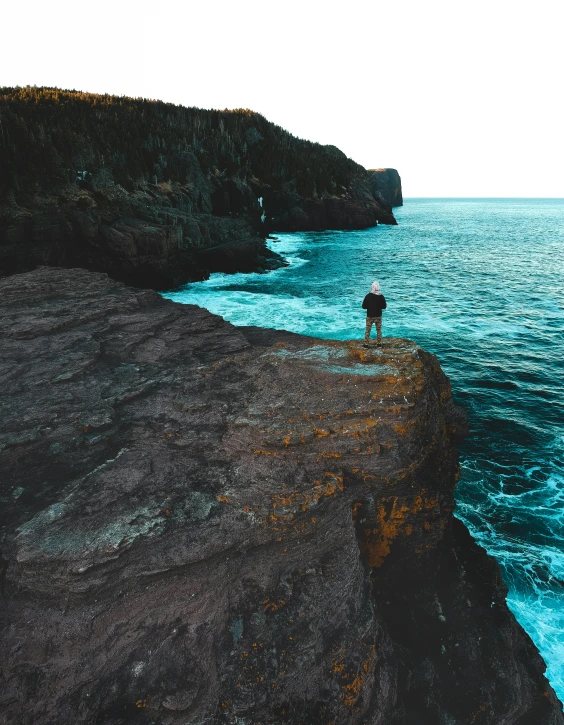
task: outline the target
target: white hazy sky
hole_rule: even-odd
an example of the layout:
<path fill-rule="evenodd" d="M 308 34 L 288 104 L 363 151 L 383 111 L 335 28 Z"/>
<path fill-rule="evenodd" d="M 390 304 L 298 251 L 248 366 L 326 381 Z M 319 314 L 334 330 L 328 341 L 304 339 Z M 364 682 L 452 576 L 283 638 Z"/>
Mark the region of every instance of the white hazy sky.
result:
<path fill-rule="evenodd" d="M 251 108 L 300 137 L 336 146 L 367 168 L 390 166 L 400 170 L 405 196 L 564 196 L 564 163 L 562 79 L 564 0 L 475 0 L 471 2 L 428 0 L 323 2 L 310 0 L 277 2 L 246 0 L 130 1 L 16 0 L 5 2 L 1 15 L 3 30 L 0 45 L 0 85 L 41 85 L 153 98 L 203 108 Z"/>

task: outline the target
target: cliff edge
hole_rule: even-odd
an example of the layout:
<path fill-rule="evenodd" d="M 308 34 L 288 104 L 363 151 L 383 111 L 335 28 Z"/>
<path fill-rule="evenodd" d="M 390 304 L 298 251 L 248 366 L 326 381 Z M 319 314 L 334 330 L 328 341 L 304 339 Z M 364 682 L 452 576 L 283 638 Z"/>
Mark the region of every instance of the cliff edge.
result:
<path fill-rule="evenodd" d="M 2 488 L 2 721 L 11 725 L 159 723 L 198 723 L 390 725 L 563 725 L 561 706 L 544 677 L 544 665 L 534 645 L 508 610 L 499 569 L 452 515 L 458 467 L 456 443 L 465 434 L 465 415 L 453 404 L 449 382 L 435 358 L 408 340 L 386 339 L 383 348 L 364 349 L 355 342 L 327 341 L 256 328 L 236 328 L 199 307 L 182 306 L 81 269 L 44 268 L 0 280 L 1 371 L 0 461 Z"/>

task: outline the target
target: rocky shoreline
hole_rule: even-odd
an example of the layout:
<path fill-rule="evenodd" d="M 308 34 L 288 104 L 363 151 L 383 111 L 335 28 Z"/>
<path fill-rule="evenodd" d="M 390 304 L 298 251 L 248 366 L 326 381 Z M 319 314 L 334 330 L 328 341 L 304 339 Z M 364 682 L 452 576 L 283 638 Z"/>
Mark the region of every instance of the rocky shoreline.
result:
<path fill-rule="evenodd" d="M 217 198 L 212 202 L 213 188 L 194 167 L 195 178 L 191 186 L 177 183 L 141 184 L 131 192 L 117 185 L 98 189 L 84 182 L 59 188 L 57 194 L 42 194 L 16 201 L 14 196 L 0 204 L 0 276 L 24 272 L 43 265 L 87 268 L 92 271 L 107 272 L 115 279 L 139 287 L 160 290 L 173 288 L 190 281 L 206 280 L 212 272 L 259 272 L 275 269 L 286 264 L 282 257 L 266 247 L 265 239 L 269 233 L 279 231 L 320 231 L 328 229 L 362 229 L 382 223 L 396 224 L 391 207 L 384 199 L 372 196 L 369 181 L 359 182 L 352 198 L 301 199 L 298 195 L 280 196 L 261 185 L 255 191 L 247 184 L 239 183 L 238 189 L 245 202 L 244 210 L 231 212 L 229 204 L 217 214 Z M 263 207 L 270 212 L 264 223 L 259 220 L 262 208 L 257 201 L 268 195 Z"/>
<path fill-rule="evenodd" d="M 0 146 L 0 277 L 32 270 L 41 265 L 88 268 L 140 288 L 171 289 L 189 281 L 206 280 L 211 272 L 266 271 L 283 265 L 285 261 L 266 247 L 265 239 L 271 231 L 304 231 L 334 229 L 362 229 L 379 224 L 397 224 L 391 207 L 401 204 L 401 181 L 394 169 L 367 171 L 336 148 L 300 140 L 252 111 L 210 111 L 145 100 L 30 87 L 26 88 L 0 88 L 0 120 L 3 134 Z"/>
<path fill-rule="evenodd" d="M 452 514 L 458 469 L 457 443 L 466 432 L 466 416 L 453 403 L 450 386 L 436 359 L 409 340 L 387 339 L 381 350 L 257 328 L 236 328 L 199 307 L 174 304 L 149 290 L 131 289 L 101 274 L 78 269 L 44 268 L 0 280 L 1 370 L 0 464 L 2 487 L 2 611 L 3 683 L 0 700 L 3 721 L 12 725 L 158 723 L 224 723 L 314 725 L 562 725 L 562 708 L 544 675 L 544 662 L 507 607 L 500 571 Z"/>
<path fill-rule="evenodd" d="M 45 265 L 51 266 L 80 267 L 109 274 L 115 279 L 141 288 L 170 289 L 190 281 L 200 281 L 208 278 L 211 272 L 236 272 L 265 271 L 285 265 L 284 259 L 266 247 L 264 231 L 253 227 L 246 219 L 213 215 L 209 192 L 199 208 L 194 209 L 193 195 L 184 185 L 167 183 L 159 185 L 144 184 L 131 193 L 116 185 L 110 188 L 94 189 L 89 183 L 60 188 L 57 195 L 45 194 L 32 199 L 0 206 L 0 276 L 18 273 Z"/>

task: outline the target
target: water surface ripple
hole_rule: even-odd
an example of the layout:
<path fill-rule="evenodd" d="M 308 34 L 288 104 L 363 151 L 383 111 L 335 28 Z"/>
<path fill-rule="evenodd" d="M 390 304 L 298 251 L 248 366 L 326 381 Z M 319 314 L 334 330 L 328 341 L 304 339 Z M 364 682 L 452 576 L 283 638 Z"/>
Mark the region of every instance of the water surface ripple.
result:
<path fill-rule="evenodd" d="M 437 356 L 452 382 L 456 398 L 470 414 L 472 434 L 461 449 L 462 472 L 457 492 L 457 513 L 475 537 L 500 562 L 510 591 L 507 603 L 535 642 L 548 665 L 547 674 L 560 698 L 564 699 L 564 485 L 564 200 L 480 200 L 410 199 L 396 213 L 400 225 L 353 232 L 297 233 L 281 235 L 270 247 L 289 259 L 291 267 L 262 275 L 213 275 L 209 282 L 191 284 L 164 295 L 180 302 L 199 304 L 237 324 L 280 328 L 324 338 L 343 339 L 362 336 L 364 314 L 359 305 L 373 278 L 379 280 L 389 305 L 384 317 L 384 335 L 409 337 Z"/>

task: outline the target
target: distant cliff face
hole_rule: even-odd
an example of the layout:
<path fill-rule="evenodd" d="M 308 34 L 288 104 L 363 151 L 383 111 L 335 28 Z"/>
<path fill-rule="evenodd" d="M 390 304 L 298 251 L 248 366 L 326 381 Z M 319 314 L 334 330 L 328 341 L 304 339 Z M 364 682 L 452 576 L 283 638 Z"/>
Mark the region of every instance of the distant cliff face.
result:
<path fill-rule="evenodd" d="M 393 207 L 403 206 L 402 188 L 401 185 L 401 179 L 396 169 L 373 169 L 368 172 L 371 178 L 372 188 L 375 196 L 381 195 L 385 201 Z"/>
<path fill-rule="evenodd" d="M 87 184 L 62 186 L 57 193 L 45 193 L 19 203 L 9 203 L 0 209 L 0 275 L 9 275 L 41 265 L 80 267 L 109 273 L 113 278 L 140 287 L 168 289 L 190 281 L 205 280 L 211 271 L 242 272 L 266 270 L 284 266 L 285 262 L 265 246 L 263 233 L 244 217 L 219 216 L 212 213 L 209 185 L 198 169 L 193 187 L 176 183 L 143 184 L 131 192 L 118 185 L 100 188 Z"/>
<path fill-rule="evenodd" d="M 391 209 L 375 188 L 367 171 L 335 148 L 299 140 L 252 111 L 208 111 L 157 102 L 37 88 L 14 89 L 0 88 L 0 276 L 28 270 L 40 264 L 87 267 L 136 285 L 158 288 L 174 286 L 188 280 L 206 279 L 210 271 L 241 271 L 269 269 L 284 262 L 266 249 L 264 239 L 270 230 L 361 229 L 379 223 L 396 224 Z"/>
<path fill-rule="evenodd" d="M 42 269 L 0 280 L 0 355 L 6 383 L 1 389 L 0 480 L 2 485 L 3 651 L 4 674 L 0 702 L 3 721 L 15 725 L 225 723 L 311 725 L 563 725 L 562 709 L 543 675 L 544 666 L 534 646 L 508 610 L 499 569 L 452 515 L 458 460 L 455 444 L 465 432 L 465 416 L 452 402 L 450 385 L 435 359 L 408 340 L 388 339 L 380 350 L 255 328 L 236 328 L 200 308 L 173 304 L 150 291 L 135 290 L 83 270 Z"/>

